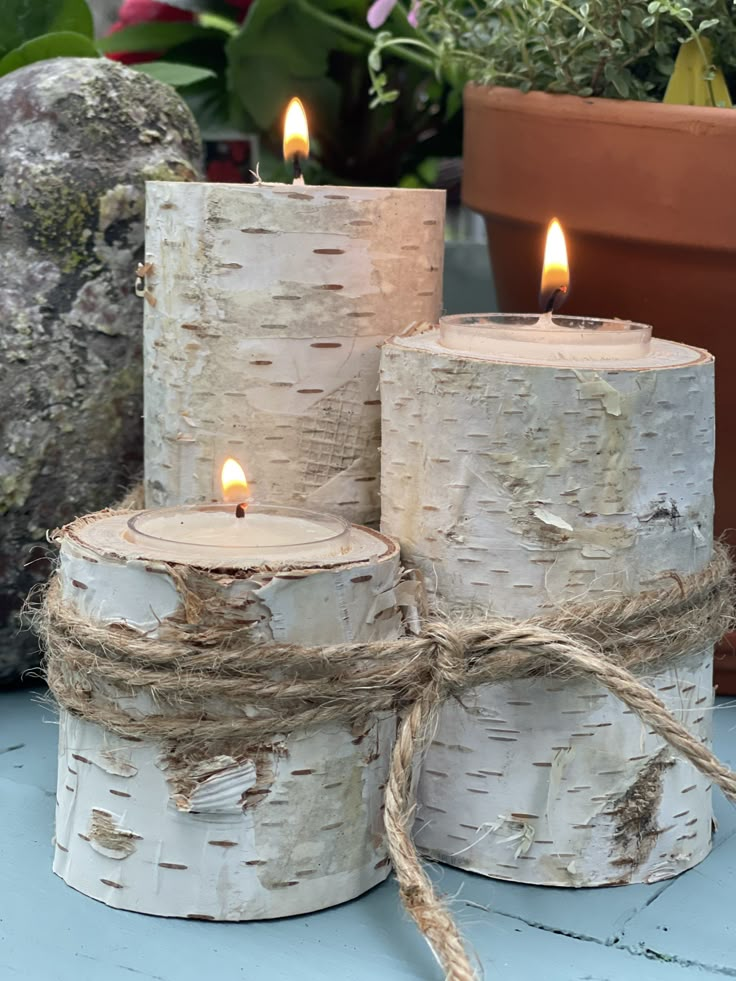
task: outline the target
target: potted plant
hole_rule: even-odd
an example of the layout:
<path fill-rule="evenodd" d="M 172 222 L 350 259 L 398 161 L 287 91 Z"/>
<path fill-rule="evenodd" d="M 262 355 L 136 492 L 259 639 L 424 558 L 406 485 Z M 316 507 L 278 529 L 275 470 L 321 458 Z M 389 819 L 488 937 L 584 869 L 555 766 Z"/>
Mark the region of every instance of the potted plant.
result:
<path fill-rule="evenodd" d="M 501 311 L 526 311 L 536 309 L 544 225 L 556 214 L 567 230 L 573 280 L 565 312 L 625 318 L 652 323 L 658 335 L 709 348 L 718 358 L 717 391 L 716 531 L 736 528 L 736 430 L 728 424 L 736 414 L 736 387 L 729 382 L 729 363 L 736 355 L 736 198 L 731 192 L 736 136 L 736 112 L 732 111 L 727 86 L 736 94 L 736 9 L 726 0 L 550 0 L 422 0 L 412 50 L 433 61 L 436 72 L 465 87 L 463 200 L 485 216 L 492 267 Z M 392 96 L 380 65 L 385 52 L 398 53 L 407 42 L 386 32 L 379 33 L 371 60 L 377 102 Z M 736 694 L 736 656 L 720 659 L 719 688 Z"/>

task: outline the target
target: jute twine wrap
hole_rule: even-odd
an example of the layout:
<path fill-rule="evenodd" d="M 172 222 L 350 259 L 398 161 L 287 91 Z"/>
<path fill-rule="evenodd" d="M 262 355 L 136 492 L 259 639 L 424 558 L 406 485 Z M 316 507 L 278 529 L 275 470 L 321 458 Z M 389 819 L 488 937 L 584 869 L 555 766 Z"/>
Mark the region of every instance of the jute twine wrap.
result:
<path fill-rule="evenodd" d="M 269 742 L 284 734 L 329 722 L 356 723 L 370 713 L 399 712 L 401 718 L 386 789 L 385 823 L 388 843 L 404 905 L 429 943 L 448 981 L 473 981 L 478 977 L 455 923 L 423 869 L 411 838 L 415 806 L 412 796 L 412 776 L 442 701 L 484 684 L 554 673 L 556 677 L 593 679 L 620 700 L 673 749 L 736 801 L 736 776 L 672 716 L 658 696 L 635 677 L 708 647 L 722 636 L 731 621 L 733 594 L 730 558 L 724 546 L 717 546 L 712 561 L 701 572 L 687 576 L 663 572 L 656 589 L 591 605 L 568 605 L 547 616 L 517 623 L 496 615 L 472 620 L 430 622 L 418 637 L 310 648 L 287 644 L 254 644 L 248 627 L 219 626 L 207 608 L 208 627 L 201 622 L 202 607 L 180 567 L 171 568 L 184 602 L 181 622 L 166 620 L 151 638 L 120 624 L 106 625 L 82 618 L 62 602 L 58 579 L 52 581 L 36 623 L 46 648 L 46 671 L 50 688 L 61 707 L 118 735 L 174 742 L 191 751 L 235 738 Z M 157 712 L 146 715 L 121 707 L 120 700 L 141 691 L 153 697 Z M 243 714 L 248 705 L 259 708 L 256 718 Z"/>

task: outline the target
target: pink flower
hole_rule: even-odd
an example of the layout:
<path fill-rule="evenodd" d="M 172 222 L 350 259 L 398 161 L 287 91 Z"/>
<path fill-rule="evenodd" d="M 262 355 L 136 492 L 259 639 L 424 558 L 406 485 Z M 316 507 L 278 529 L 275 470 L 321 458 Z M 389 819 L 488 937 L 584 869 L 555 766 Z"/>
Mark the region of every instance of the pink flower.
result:
<path fill-rule="evenodd" d="M 367 15 L 367 22 L 372 29 L 376 29 L 382 26 L 390 15 L 398 0 L 376 0 L 369 9 Z M 413 0 L 411 8 L 408 16 L 408 21 L 413 27 L 417 27 L 418 19 L 418 13 L 421 0 Z"/>
<path fill-rule="evenodd" d="M 130 26 L 150 22 L 167 22 L 190 21 L 194 20 L 194 14 L 189 12 L 155 0 L 124 0 L 120 8 L 117 22 L 110 28 L 110 34 Z M 134 64 L 154 60 L 159 56 L 160 52 L 151 51 L 134 53 L 124 52 L 114 52 L 107 54 L 108 58 L 127 64 Z"/>

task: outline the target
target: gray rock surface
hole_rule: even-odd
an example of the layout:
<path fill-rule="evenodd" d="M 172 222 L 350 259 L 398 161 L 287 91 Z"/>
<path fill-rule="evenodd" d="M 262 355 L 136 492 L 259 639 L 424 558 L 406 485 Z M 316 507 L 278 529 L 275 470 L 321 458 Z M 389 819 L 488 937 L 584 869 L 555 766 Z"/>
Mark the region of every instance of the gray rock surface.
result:
<path fill-rule="evenodd" d="M 30 587 L 48 575 L 52 553 L 45 540 L 47 529 L 116 501 L 140 469 L 142 456 L 142 301 L 134 293 L 135 266 L 142 253 L 145 179 L 195 179 L 200 176 L 201 144 L 193 116 L 173 89 L 107 59 L 61 59 L 33 64 L 0 79 L 0 477 L 0 685 L 12 684 L 39 660 L 36 638 L 19 629 L 19 610 Z"/>

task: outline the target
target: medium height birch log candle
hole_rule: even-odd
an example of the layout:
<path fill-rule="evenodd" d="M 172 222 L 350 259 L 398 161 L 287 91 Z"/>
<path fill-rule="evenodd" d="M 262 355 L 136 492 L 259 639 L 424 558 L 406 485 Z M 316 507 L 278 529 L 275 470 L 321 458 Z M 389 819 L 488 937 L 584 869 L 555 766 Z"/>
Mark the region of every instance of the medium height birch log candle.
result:
<path fill-rule="evenodd" d="M 96 696 L 81 668 L 62 682 L 73 692 L 89 690 L 83 701 L 86 720 L 63 711 L 60 726 L 58 799 L 54 869 L 70 886 L 111 906 L 161 915 L 220 920 L 246 920 L 304 913 L 351 899 L 384 879 L 389 871 L 382 819 L 382 792 L 395 730 L 395 717 L 367 716 L 360 727 L 330 723 L 268 739 L 243 739 L 236 736 L 203 744 L 195 724 L 191 731 L 196 753 L 173 738 L 121 736 L 88 719 Z M 142 644 L 142 671 L 151 671 L 160 652 L 144 653 L 168 625 L 183 630 L 182 644 L 193 629 L 216 632 L 224 658 L 228 633 L 249 628 L 254 641 L 321 645 L 349 640 L 397 638 L 402 632 L 401 593 L 410 586 L 399 582 L 398 547 L 376 532 L 352 526 L 319 532 L 320 517 L 307 512 L 301 517 L 264 508 L 253 512 L 253 557 L 238 545 L 226 571 L 215 572 L 197 567 L 190 555 L 205 548 L 210 566 L 222 513 L 181 509 L 176 521 L 166 512 L 104 513 L 77 520 L 57 534 L 62 548 L 59 573 L 60 603 L 95 624 L 117 624 Z M 132 697 L 105 690 L 105 696 L 143 720 L 167 712 L 166 691 L 153 684 Z M 286 539 L 294 530 L 303 548 L 301 559 L 273 558 L 289 549 Z M 213 694 L 201 711 L 201 720 L 218 718 L 223 702 Z M 172 528 L 184 522 L 183 544 L 171 543 Z M 277 545 L 268 546 L 267 530 L 278 523 Z M 258 704 L 239 708 L 249 717 L 260 717 Z M 181 656 L 180 671 L 192 671 L 187 654 Z M 225 664 L 219 685 L 229 677 Z"/>
<path fill-rule="evenodd" d="M 382 510 L 384 531 L 400 539 L 406 564 L 420 570 L 435 607 L 454 612 L 492 612 L 519 619 L 550 612 L 559 602 L 633 595 L 664 577 L 700 570 L 712 553 L 713 358 L 704 351 L 648 337 L 633 325 L 555 318 L 539 331 L 532 317 L 449 318 L 440 328 L 393 339 L 384 347 L 381 374 L 383 426 Z M 418 793 L 417 844 L 425 853 L 447 863 L 501 879 L 558 886 L 585 886 L 662 880 L 697 864 L 711 848 L 710 784 L 610 695 L 589 682 L 557 680 L 554 675 L 481 687 L 460 702 L 445 704 L 425 761 Z M 704 645 L 676 662 L 655 667 L 646 679 L 680 721 L 706 743 L 710 738 L 712 650 Z M 570 332 L 571 343 L 560 345 L 554 331 Z"/>
<path fill-rule="evenodd" d="M 147 505 L 168 505 L 217 499 L 211 478 L 228 455 L 247 458 L 257 498 L 316 507 L 364 524 L 378 520 L 380 410 L 378 388 L 379 348 L 384 339 L 415 321 L 437 320 L 441 304 L 444 212 L 444 191 L 264 184 L 240 185 L 147 183 L 146 253 L 148 302 L 145 306 L 145 472 Z"/>

